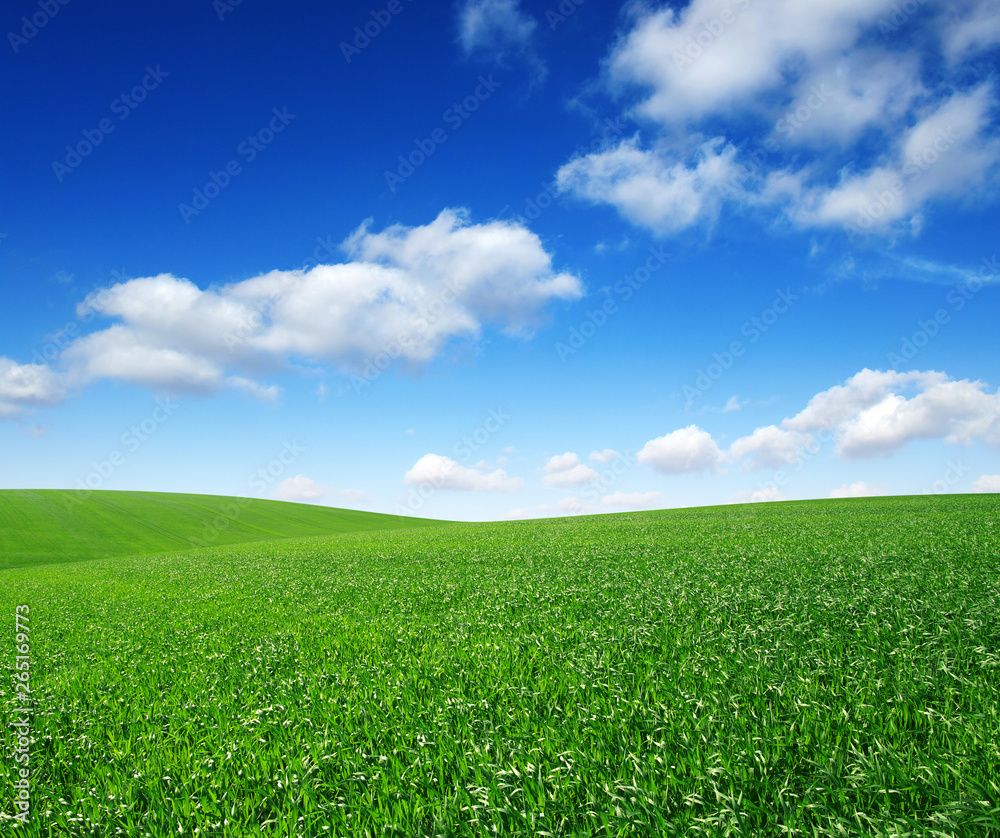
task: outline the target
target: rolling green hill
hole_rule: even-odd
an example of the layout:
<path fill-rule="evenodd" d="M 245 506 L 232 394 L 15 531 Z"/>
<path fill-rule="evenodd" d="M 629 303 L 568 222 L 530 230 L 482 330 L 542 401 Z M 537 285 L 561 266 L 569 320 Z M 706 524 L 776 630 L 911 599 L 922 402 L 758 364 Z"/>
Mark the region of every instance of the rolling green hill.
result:
<path fill-rule="evenodd" d="M 83 492 L 60 490 L 0 490 L 0 568 L 130 555 L 144 555 L 202 547 L 344 533 L 404 529 L 442 523 L 422 519 L 276 501 L 206 495 L 142 492 L 110 491 Z"/>
<path fill-rule="evenodd" d="M 21 836 L 267 836 L 271 838 L 549 835 L 571 838 L 846 836 L 1000 837 L 1000 758 L 996 735 L 1000 702 L 1000 494 L 803 501 L 497 523 L 452 524 L 249 543 L 10 569 L 0 574 L 0 614 L 8 627 L 1 701 L 32 695 L 30 725 L 30 822 L 2 833 Z M 111 528 L 118 503 L 155 522 L 186 521 L 230 499 L 103 494 L 86 511 Z M 14 816 L 20 765 L 0 759 L 0 824 Z M 339 510 L 264 503 L 261 508 L 335 525 L 348 526 Z M 359 516 L 372 529 L 378 516 Z"/>

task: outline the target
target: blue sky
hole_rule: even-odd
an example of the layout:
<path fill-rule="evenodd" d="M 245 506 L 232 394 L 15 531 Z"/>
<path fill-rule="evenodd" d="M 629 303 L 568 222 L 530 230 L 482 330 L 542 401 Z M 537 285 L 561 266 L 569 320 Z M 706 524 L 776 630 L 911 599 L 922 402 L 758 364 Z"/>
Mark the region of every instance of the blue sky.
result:
<path fill-rule="evenodd" d="M 150 490 L 245 495 L 455 519 L 492 519 L 827 496 L 1000 490 L 1000 365 L 997 354 L 1000 13 L 992 2 L 705 0 L 670 5 L 466 0 L 453 4 L 200 2 L 86 4 L 35 1 L 5 6 L 0 263 L 7 297 L 0 335 L 0 487 Z"/>

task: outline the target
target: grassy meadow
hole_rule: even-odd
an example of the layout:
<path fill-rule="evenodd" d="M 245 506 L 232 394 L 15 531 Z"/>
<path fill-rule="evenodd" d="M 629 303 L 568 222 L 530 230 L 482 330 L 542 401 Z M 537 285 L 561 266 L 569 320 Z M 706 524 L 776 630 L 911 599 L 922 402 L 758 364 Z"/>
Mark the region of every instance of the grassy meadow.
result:
<path fill-rule="evenodd" d="M 1000 498 L 986 495 L 859 499 L 734 506 L 505 523 L 405 525 L 392 516 L 359 518 L 358 532 L 331 510 L 307 506 L 258 521 L 247 512 L 217 547 L 190 548 L 175 518 L 159 542 L 157 515 L 185 515 L 183 496 L 154 497 L 129 519 L 144 547 L 100 558 L 100 535 L 122 501 L 94 492 L 90 553 L 54 556 L 83 536 L 39 536 L 34 559 L 10 496 L 0 499 L 3 547 L 21 544 L 16 566 L 0 571 L 0 607 L 6 631 L 0 701 L 13 707 L 14 606 L 31 606 L 31 685 L 37 705 L 31 727 L 32 811 L 29 825 L 0 824 L 3 833 L 30 836 L 810 836 L 1000 836 Z M 0 812 L 9 819 L 14 764 L 5 759 Z M 293 530 L 321 525 L 325 514 L 329 534 Z"/>

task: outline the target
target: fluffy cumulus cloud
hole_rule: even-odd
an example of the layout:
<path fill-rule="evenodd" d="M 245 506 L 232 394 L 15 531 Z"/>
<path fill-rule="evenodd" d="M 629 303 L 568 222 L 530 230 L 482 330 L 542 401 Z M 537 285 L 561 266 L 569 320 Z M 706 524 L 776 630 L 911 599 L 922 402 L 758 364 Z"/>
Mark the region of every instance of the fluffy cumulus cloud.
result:
<path fill-rule="evenodd" d="M 634 95 L 633 113 L 643 132 L 615 147 L 570 160 L 558 171 L 558 186 L 586 200 L 613 205 L 628 220 L 664 236 L 716 218 L 727 204 L 772 214 L 778 212 L 800 227 L 841 227 L 861 235 L 920 230 L 923 215 L 934 203 L 995 186 L 1000 165 L 996 85 L 982 73 L 981 59 L 1000 45 L 1000 10 L 994 0 L 928 0 L 905 12 L 896 0 L 847 0 L 806 4 L 793 0 L 694 0 L 682 7 L 636 4 L 630 22 L 606 61 L 606 81 L 618 98 Z"/>
<path fill-rule="evenodd" d="M 730 109 L 754 107 L 766 94 L 786 84 L 793 67 L 814 66 L 837 59 L 858 42 L 861 28 L 873 25 L 892 8 L 893 0 L 849 0 L 805 4 L 790 0 L 694 0 L 682 9 L 666 8 L 641 15 L 630 32 L 615 49 L 609 62 L 612 79 L 623 85 L 639 85 L 647 91 L 639 107 L 641 113 L 664 124 L 680 126 Z"/>
<path fill-rule="evenodd" d="M 376 233 L 365 222 L 342 245 L 349 261 L 301 270 L 273 271 L 235 283 L 203 290 L 188 280 L 167 274 L 127 280 L 86 299 L 79 308 L 116 320 L 111 326 L 73 341 L 58 358 L 59 374 L 45 367 L 0 365 L 0 411 L 11 413 L 14 405 L 45 404 L 59 397 L 62 383 L 77 386 L 103 378 L 147 386 L 163 391 L 208 393 L 230 388 L 264 400 L 275 400 L 278 388 L 259 384 L 257 378 L 297 362 L 326 363 L 365 375 L 394 363 L 423 364 L 438 356 L 450 339 L 479 337 L 485 324 L 496 324 L 506 335 L 528 338 L 543 320 L 543 309 L 551 300 L 576 300 L 583 292 L 577 277 L 552 270 L 552 260 L 537 237 L 521 225 L 497 221 L 473 225 L 463 210 L 445 210 L 430 224 L 414 227 L 395 225 Z"/>
<path fill-rule="evenodd" d="M 522 478 L 509 477 L 504 469 L 499 469 L 489 472 L 467 467 L 446 456 L 430 453 L 423 456 L 404 476 L 404 484 L 411 486 L 468 491 L 516 491 L 524 487 L 524 482 Z"/>
<path fill-rule="evenodd" d="M 802 449 L 810 441 L 807 435 L 798 432 L 785 430 L 774 425 L 757 428 L 751 435 L 737 439 L 730 447 L 726 456 L 733 461 L 743 461 L 742 469 L 747 470 L 770 467 L 777 468 L 795 462 L 800 458 Z"/>
<path fill-rule="evenodd" d="M 581 464 L 566 470 L 546 475 L 541 479 L 546 486 L 561 487 L 580 486 L 598 479 L 599 475 L 595 470 L 585 465 Z"/>
<path fill-rule="evenodd" d="M 616 459 L 620 456 L 618 452 L 612 449 L 607 449 L 607 448 L 600 451 L 594 450 L 588 456 L 589 459 L 595 462 L 604 463 L 608 463 Z"/>
<path fill-rule="evenodd" d="M 939 440 L 945 443 L 966 446 L 978 443 L 1000 445 L 1000 392 L 993 392 L 981 381 L 950 379 L 945 373 L 934 371 L 883 371 L 864 369 L 845 381 L 813 396 L 799 413 L 735 439 L 726 451 L 721 449 L 709 432 L 692 425 L 649 441 L 637 456 L 639 461 L 666 475 L 712 470 L 723 463 L 738 463 L 743 471 L 784 468 L 818 452 L 830 443 L 836 456 L 846 460 L 862 460 L 888 456 L 917 440 Z M 846 488 L 852 491 L 873 490 L 868 484 L 858 483 Z M 746 501 L 750 495 L 738 496 Z"/>
<path fill-rule="evenodd" d="M 550 458 L 542 469 L 543 473 L 542 482 L 547 486 L 567 488 L 565 487 L 580 486 L 595 480 L 600 476 L 591 468 L 581 463 L 577 454 L 572 451 L 561 455 L 556 455 Z"/>
<path fill-rule="evenodd" d="M 707 218 L 714 220 L 718 215 L 723 197 L 734 189 L 739 177 L 734 164 L 737 149 L 719 140 L 707 142 L 690 154 L 683 156 L 669 150 L 659 152 L 642 149 L 635 138 L 621 142 L 617 147 L 579 157 L 563 165 L 556 174 L 557 189 L 575 194 L 594 203 L 612 204 L 630 221 L 660 234 L 676 232 Z"/>
<path fill-rule="evenodd" d="M 647 442 L 637 455 L 637 462 L 648 465 L 658 472 L 665 474 L 679 474 L 714 470 L 722 460 L 722 454 L 716 443 L 710 434 L 696 425 L 691 425 Z"/>
<path fill-rule="evenodd" d="M 550 474 L 564 471 L 578 466 L 580 462 L 578 455 L 573 452 L 566 452 L 565 454 L 555 455 L 548 460 L 543 468 L 544 472 Z"/>
<path fill-rule="evenodd" d="M 34 408 L 55 405 L 62 401 L 66 395 L 64 378 L 43 364 L 19 364 L 6 357 L 0 357 L 0 417 L 17 417 L 29 412 Z"/>
<path fill-rule="evenodd" d="M 978 493 L 1000 493 L 1000 475 L 982 475 L 974 482 L 973 487 L 974 491 Z"/>
<path fill-rule="evenodd" d="M 944 373 L 932 371 L 875 371 L 864 369 L 847 381 L 815 396 L 801 413 L 784 421 L 783 426 L 790 430 L 809 433 L 824 429 L 835 434 L 837 454 L 846 459 L 863 459 L 888 455 L 912 440 L 939 439 L 949 443 L 967 445 L 977 442 L 1000 443 L 1000 395 L 990 392 L 984 383 L 970 380 L 952 380 Z"/>
<path fill-rule="evenodd" d="M 874 127 L 884 130 L 891 129 L 894 123 L 903 118 L 919 96 L 927 92 L 919 80 L 919 63 L 914 55 L 892 55 L 876 50 L 865 49 L 815 69 L 813 73 L 801 79 L 792 89 L 792 97 L 785 111 L 775 122 L 772 135 L 775 144 L 787 144 L 792 147 L 815 148 L 832 151 L 847 147 L 859 138 L 865 130 Z"/>
<path fill-rule="evenodd" d="M 851 484 L 846 484 L 830 492 L 829 498 L 852 498 L 871 497 L 883 495 L 886 493 L 875 485 L 865 481 L 857 481 Z"/>
<path fill-rule="evenodd" d="M 790 198 L 788 204 L 790 216 L 804 227 L 838 225 L 859 233 L 891 228 L 895 222 L 915 220 L 925 204 L 935 198 L 956 197 L 974 191 L 986 173 L 991 172 L 1000 160 L 1000 138 L 983 136 L 990 123 L 989 111 L 997 104 L 992 85 L 983 84 L 967 93 L 956 93 L 943 101 L 894 139 L 887 161 L 858 172 L 842 171 L 835 184 L 816 183 L 809 172 L 779 173 L 772 177 L 771 184 L 782 183 L 781 189 L 774 192 L 779 199 Z"/>

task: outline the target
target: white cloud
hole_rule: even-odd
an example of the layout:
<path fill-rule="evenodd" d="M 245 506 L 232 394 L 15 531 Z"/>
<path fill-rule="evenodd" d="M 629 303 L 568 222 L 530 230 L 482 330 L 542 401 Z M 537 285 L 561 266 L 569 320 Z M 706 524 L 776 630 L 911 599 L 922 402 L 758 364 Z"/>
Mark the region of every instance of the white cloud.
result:
<path fill-rule="evenodd" d="M 545 475 L 541 480 L 545 485 L 556 487 L 566 487 L 583 485 L 599 478 L 598 473 L 587 465 L 579 464 L 570 468 Z"/>
<path fill-rule="evenodd" d="M 44 364 L 19 364 L 6 357 L 0 356 L 0 417 L 13 417 L 22 415 L 35 407 L 53 406 L 61 402 L 66 396 L 65 383 L 60 375 Z"/>
<path fill-rule="evenodd" d="M 459 42 L 467 58 L 476 54 L 503 66 L 508 56 L 516 56 L 532 67 L 537 78 L 542 79 L 546 74 L 546 67 L 536 54 L 533 43 L 537 22 L 521 8 L 519 0 L 464 0 L 458 11 Z"/>
<path fill-rule="evenodd" d="M 807 186 L 808 173 L 783 174 L 800 181 L 800 187 L 785 193 L 796 197 L 788 210 L 791 219 L 803 226 L 848 225 L 859 232 L 884 230 L 899 222 L 914 224 L 914 217 L 929 201 L 946 197 L 959 197 L 977 190 L 1000 160 L 1000 141 L 984 133 L 990 122 L 989 112 L 996 104 L 991 85 L 985 83 L 966 93 L 954 93 L 897 138 L 891 160 L 857 173 L 846 167 L 835 186 Z"/>
<path fill-rule="evenodd" d="M 592 451 L 588 456 L 589 459 L 596 462 L 607 463 L 616 459 L 621 455 L 615 450 L 606 448 L 601 451 Z"/>
<path fill-rule="evenodd" d="M 229 376 L 226 380 L 227 385 L 248 395 L 263 402 L 276 402 L 282 392 L 281 388 L 275 385 L 265 386 L 241 376 Z"/>
<path fill-rule="evenodd" d="M 994 0 L 929 1 L 928 9 L 905 14 L 905 36 L 888 37 L 885 21 L 899 15 L 898 0 L 753 0 L 693 0 L 680 8 L 633 4 L 629 28 L 618 40 L 605 65 L 610 90 L 618 99 L 638 93 L 638 104 L 632 109 L 648 139 L 631 138 L 616 148 L 569 160 L 557 172 L 558 187 L 593 202 L 610 204 L 632 223 L 664 236 L 719 217 L 725 207 L 760 211 L 770 222 L 776 209 L 800 227 L 844 227 L 876 234 L 919 232 L 927 207 L 942 200 L 966 200 L 972 193 L 991 196 L 1000 168 L 996 96 L 981 67 L 972 63 L 977 54 L 1000 43 L 1000 16 Z"/>
<path fill-rule="evenodd" d="M 404 476 L 404 484 L 412 486 L 426 486 L 438 489 L 448 489 L 464 491 L 515 491 L 524 487 L 523 478 L 512 478 L 501 468 L 487 474 L 462 465 L 446 456 L 430 453 L 423 456 Z"/>
<path fill-rule="evenodd" d="M 740 438 L 734 441 L 727 452 L 727 458 L 736 461 L 751 458 L 741 466 L 745 471 L 762 468 L 776 468 L 793 463 L 800 458 L 802 450 L 810 440 L 809 436 L 798 432 L 785 430 L 774 425 L 756 428 L 752 435 Z"/>
<path fill-rule="evenodd" d="M 451 338 L 477 338 L 486 323 L 497 323 L 507 335 L 527 338 L 542 321 L 542 309 L 551 299 L 576 300 L 583 292 L 577 277 L 553 271 L 550 257 L 535 234 L 513 222 L 469 223 L 465 210 L 445 210 L 430 224 L 418 227 L 395 225 L 376 234 L 365 222 L 342 245 L 352 261 L 304 270 L 274 271 L 224 286 L 202 290 L 188 280 L 165 274 L 126 281 L 91 296 L 80 306 L 122 321 L 72 342 L 59 359 L 77 385 L 105 378 L 171 391 L 209 393 L 229 386 L 265 400 L 276 399 L 278 389 L 257 384 L 253 379 L 297 361 L 332 363 L 344 371 L 380 370 L 397 358 L 401 363 L 422 364 L 438 356 Z"/>
<path fill-rule="evenodd" d="M 611 79 L 620 85 L 641 85 L 649 93 L 638 109 L 644 115 L 671 127 L 741 107 L 759 107 L 764 93 L 785 86 L 790 72 L 826 63 L 854 45 L 864 24 L 870 25 L 891 8 L 893 0 L 843 0 L 802 3 L 797 0 L 756 0 L 752 3 L 727 0 L 694 0 L 680 11 L 668 8 L 642 15 L 627 36 L 618 43 L 610 59 Z"/>
<path fill-rule="evenodd" d="M 654 470 L 664 474 L 675 474 L 714 470 L 722 460 L 722 455 L 717 445 L 710 434 L 695 425 L 691 425 L 647 442 L 637 456 L 638 463 L 650 465 Z"/>
<path fill-rule="evenodd" d="M 637 139 L 621 141 L 614 149 L 596 152 L 572 160 L 561 167 L 556 176 L 557 187 L 594 203 L 609 203 L 633 224 L 646 227 L 661 235 L 682 230 L 704 219 L 714 220 L 718 215 L 725 193 L 732 191 L 739 176 L 734 163 L 737 149 L 719 139 L 706 142 L 686 161 L 671 150 L 651 151 L 640 148 Z"/>
<path fill-rule="evenodd" d="M 1000 394 L 990 392 L 982 381 L 952 380 L 943 372 L 929 371 L 894 372 L 864 369 L 846 381 L 814 396 L 803 410 L 775 425 L 756 429 L 752 435 L 735 440 L 726 455 L 730 461 L 752 458 L 743 468 L 776 467 L 795 462 L 803 449 L 814 444 L 821 432 L 836 440 L 835 454 L 845 459 L 864 459 L 889 455 L 911 441 L 937 439 L 953 444 L 970 445 L 976 442 L 1000 444 Z"/>
<path fill-rule="evenodd" d="M 603 497 L 600 502 L 606 506 L 618 506 L 633 509 L 645 509 L 660 506 L 663 502 L 663 494 L 657 491 L 624 493 L 619 490 L 614 493 Z"/>
<path fill-rule="evenodd" d="M 855 498 L 870 497 L 884 495 L 884 491 L 874 484 L 863 481 L 857 481 L 849 485 L 846 484 L 837 489 L 832 490 L 829 495 L 830 498 Z"/>
<path fill-rule="evenodd" d="M 566 452 L 565 454 L 552 456 L 547 462 L 543 469 L 547 473 L 554 473 L 570 469 L 580 464 L 579 456 L 573 452 Z"/>
<path fill-rule="evenodd" d="M 327 489 L 309 478 L 299 475 L 289 478 L 280 482 L 273 491 L 272 497 L 279 500 L 296 502 L 313 503 L 321 499 L 326 493 Z"/>
<path fill-rule="evenodd" d="M 787 142 L 801 146 L 849 146 L 867 129 L 873 127 L 888 129 L 905 116 L 918 96 L 926 92 L 919 80 L 919 61 L 915 54 L 893 54 L 872 50 L 859 50 L 858 52 L 816 69 L 815 73 L 803 77 L 793 88 L 793 97 L 776 122 L 773 137 L 779 143 Z"/>
<path fill-rule="evenodd" d="M 459 35 L 461 44 L 467 55 L 479 49 L 495 50 L 509 44 L 527 44 L 538 25 L 521 10 L 518 0 L 467 0 L 459 9 Z"/>
<path fill-rule="evenodd" d="M 762 489 L 741 491 L 733 494 L 729 500 L 733 503 L 753 503 L 782 501 L 786 499 L 777 487 L 767 487 Z"/>
<path fill-rule="evenodd" d="M 987 475 L 983 474 L 973 483 L 973 488 L 976 493 L 1000 493 L 1000 475 Z"/>
<path fill-rule="evenodd" d="M 552 456 L 542 469 L 545 473 L 541 481 L 546 485 L 556 487 L 567 487 L 583 485 L 597 479 L 599 475 L 591 468 L 581 463 L 578 455 L 574 452 L 567 452 L 563 454 Z"/>
<path fill-rule="evenodd" d="M 1000 395 L 987 392 L 981 382 L 941 380 L 927 385 L 910 399 L 897 392 L 887 391 L 878 402 L 863 409 L 839 426 L 837 434 L 839 455 L 849 459 L 857 459 L 884 456 L 913 440 L 924 439 L 942 439 L 947 442 L 968 445 L 975 441 L 1000 443 Z"/>
<path fill-rule="evenodd" d="M 783 427 L 791 431 L 806 432 L 830 429 L 883 399 L 888 392 L 914 385 L 931 386 L 948 378 L 943 373 L 912 371 L 908 372 L 882 371 L 865 368 L 840 385 L 836 385 L 812 397 L 805 408 L 794 416 L 781 422 Z"/>
<path fill-rule="evenodd" d="M 841 459 L 855 460 L 885 457 L 916 440 L 936 440 L 966 446 L 978 443 L 1000 445 L 1000 392 L 991 392 L 983 381 L 951 380 L 944 372 L 915 370 L 904 372 L 864 369 L 845 381 L 813 396 L 800 412 L 775 424 L 756 428 L 750 435 L 736 438 L 725 452 L 721 452 L 711 434 L 694 424 L 646 443 L 636 459 L 663 474 L 677 474 L 713 470 L 724 463 L 739 463 L 743 471 L 765 468 L 780 469 L 821 452 L 823 446 L 834 442 L 833 454 Z M 862 481 L 843 490 L 876 492 L 882 491 Z M 735 499 L 750 500 L 752 493 L 740 493 Z"/>
<path fill-rule="evenodd" d="M 723 412 L 735 412 L 741 410 L 745 403 L 740 402 L 739 397 L 735 395 L 728 399 L 723 409 Z"/>
<path fill-rule="evenodd" d="M 945 20 L 942 36 L 946 55 L 952 61 L 956 61 L 970 54 L 981 51 L 1000 43 L 1000 10 L 994 0 L 951 0 L 945 7 Z"/>
<path fill-rule="evenodd" d="M 205 393 L 219 390 L 225 385 L 224 366 L 183 346 L 184 335 L 175 336 L 172 346 L 164 345 L 166 340 L 137 328 L 115 324 L 107 329 L 81 338 L 69 345 L 59 360 L 71 369 L 71 379 L 82 384 L 101 379 L 110 379 L 169 391 Z M 180 283 L 171 277 L 157 277 L 149 281 L 158 284 L 163 280 Z M 147 289 L 137 285 L 132 288 L 141 295 Z M 143 280 L 132 280 L 129 284 L 143 282 Z"/>

